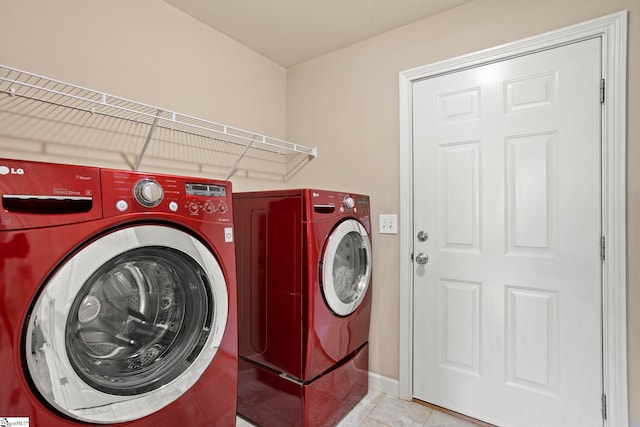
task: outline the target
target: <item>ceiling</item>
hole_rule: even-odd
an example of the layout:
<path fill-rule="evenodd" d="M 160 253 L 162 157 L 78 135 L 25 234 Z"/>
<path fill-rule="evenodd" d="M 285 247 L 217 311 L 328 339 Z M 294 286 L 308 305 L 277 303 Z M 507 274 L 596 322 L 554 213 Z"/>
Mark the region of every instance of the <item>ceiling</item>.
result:
<path fill-rule="evenodd" d="M 285 68 L 399 27 L 425 18 L 473 0 L 164 0 L 172 5 L 209 26 L 270 59 Z"/>

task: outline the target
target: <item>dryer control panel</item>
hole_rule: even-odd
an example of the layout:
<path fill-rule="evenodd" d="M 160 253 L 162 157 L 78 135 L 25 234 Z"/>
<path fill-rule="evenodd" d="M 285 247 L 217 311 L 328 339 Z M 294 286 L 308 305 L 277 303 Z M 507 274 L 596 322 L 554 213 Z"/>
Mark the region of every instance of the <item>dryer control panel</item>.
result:
<path fill-rule="evenodd" d="M 311 216 L 334 214 L 340 216 L 346 215 L 358 218 L 369 216 L 370 210 L 369 197 L 365 195 L 332 191 L 308 189 L 307 199 L 310 204 L 309 209 Z"/>
<path fill-rule="evenodd" d="M 229 182 L 213 180 L 201 180 L 172 175 L 141 173 L 116 170 L 102 170 L 102 188 L 104 212 L 105 216 L 113 216 L 128 213 L 142 213 L 146 212 L 171 213 L 211 222 L 232 222 L 231 201 L 231 190 Z"/>

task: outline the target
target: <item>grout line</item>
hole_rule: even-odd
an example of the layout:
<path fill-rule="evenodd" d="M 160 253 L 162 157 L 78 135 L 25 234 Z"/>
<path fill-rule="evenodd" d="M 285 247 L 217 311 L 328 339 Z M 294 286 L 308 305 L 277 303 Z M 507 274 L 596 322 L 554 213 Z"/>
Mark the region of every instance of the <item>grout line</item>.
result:
<path fill-rule="evenodd" d="M 414 398 L 413 397 L 412 402 L 432 409 L 432 411 L 427 419 L 432 415 L 434 411 L 441 412 L 462 420 L 472 423 L 480 427 L 497 427 L 492 424 L 487 423 L 482 421 L 465 415 L 430 403 Z"/>

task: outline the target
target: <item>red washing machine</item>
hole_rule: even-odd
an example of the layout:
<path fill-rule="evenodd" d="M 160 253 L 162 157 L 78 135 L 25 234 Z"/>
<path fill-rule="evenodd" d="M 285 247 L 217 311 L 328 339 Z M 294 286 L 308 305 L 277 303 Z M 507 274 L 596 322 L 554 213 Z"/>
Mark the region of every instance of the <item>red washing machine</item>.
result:
<path fill-rule="evenodd" d="M 237 299 L 231 189 L 229 182 L 86 167 L 0 159 L 0 318 L 0 417 L 24 425 L 53 427 L 101 424 L 135 427 L 188 426 L 235 426 L 237 382 Z"/>
<path fill-rule="evenodd" d="M 370 209 L 368 196 L 320 190 L 299 189 L 263 192 L 233 193 L 238 274 L 239 308 L 239 354 L 238 413 L 246 419 L 263 426 L 333 426 L 368 392 L 368 341 L 371 305 L 371 274 Z"/>

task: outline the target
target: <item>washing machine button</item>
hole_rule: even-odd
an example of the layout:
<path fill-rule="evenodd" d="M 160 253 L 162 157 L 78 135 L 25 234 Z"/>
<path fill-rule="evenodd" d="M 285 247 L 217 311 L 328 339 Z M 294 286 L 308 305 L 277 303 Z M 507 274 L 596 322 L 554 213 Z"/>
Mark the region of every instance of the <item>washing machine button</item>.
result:
<path fill-rule="evenodd" d="M 172 212 L 176 212 L 178 209 L 178 205 L 175 201 L 171 201 L 169 204 L 169 208 Z"/>
<path fill-rule="evenodd" d="M 118 200 L 116 203 L 116 209 L 121 212 L 123 212 L 127 210 L 128 208 L 128 203 L 124 200 Z"/>
<path fill-rule="evenodd" d="M 214 212 L 215 212 L 215 207 L 212 201 L 206 201 L 204 205 L 204 209 L 206 213 L 210 214 Z"/>
<path fill-rule="evenodd" d="M 193 214 L 197 214 L 199 211 L 199 206 L 197 202 L 195 201 L 191 201 L 188 205 L 188 210 Z"/>

